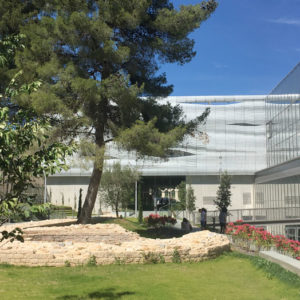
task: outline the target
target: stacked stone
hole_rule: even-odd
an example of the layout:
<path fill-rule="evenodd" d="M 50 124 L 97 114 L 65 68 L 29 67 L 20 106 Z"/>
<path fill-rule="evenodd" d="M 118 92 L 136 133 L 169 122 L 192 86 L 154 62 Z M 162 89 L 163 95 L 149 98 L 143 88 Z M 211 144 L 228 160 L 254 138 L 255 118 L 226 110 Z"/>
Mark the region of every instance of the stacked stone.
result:
<path fill-rule="evenodd" d="M 226 236 L 207 231 L 195 232 L 185 235 L 181 238 L 165 239 L 150 239 L 142 238 L 137 234 L 126 230 L 120 226 L 115 224 L 75 225 L 51 227 L 34 227 L 29 228 L 24 228 L 25 243 L 16 242 L 10 243 L 4 240 L 0 245 L 0 263 L 7 263 L 16 265 L 39 266 L 63 266 L 67 263 L 71 265 L 82 265 L 87 263 L 91 257 L 95 257 L 97 264 L 130 263 L 145 263 L 145 255 L 150 253 L 157 257 L 163 257 L 166 262 L 171 262 L 174 256 L 175 248 L 182 261 L 200 261 L 215 257 L 225 251 L 230 249 L 230 243 Z"/>

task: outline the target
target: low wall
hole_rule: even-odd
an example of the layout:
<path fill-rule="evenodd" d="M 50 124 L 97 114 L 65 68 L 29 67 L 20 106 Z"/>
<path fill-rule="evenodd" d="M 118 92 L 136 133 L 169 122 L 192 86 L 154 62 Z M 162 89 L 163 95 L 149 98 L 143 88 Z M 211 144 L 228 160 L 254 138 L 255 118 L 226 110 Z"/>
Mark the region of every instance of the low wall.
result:
<path fill-rule="evenodd" d="M 182 261 L 200 261 L 216 257 L 223 252 L 230 249 L 230 243 L 226 236 L 206 231 L 200 231 L 187 234 L 180 238 L 166 239 L 152 239 L 142 238 L 137 234 L 126 230 L 119 225 L 111 224 L 81 225 L 55 226 L 53 219 L 50 227 L 40 227 L 35 224 L 31 227 L 23 227 L 25 243 L 15 242 L 11 243 L 6 241 L 0 243 L 0 263 L 6 263 L 15 265 L 38 266 L 50 266 L 79 265 L 86 264 L 93 257 L 97 264 L 130 263 L 145 263 L 146 257 L 158 258 L 162 259 L 166 262 L 171 262 L 175 255 L 179 255 Z"/>

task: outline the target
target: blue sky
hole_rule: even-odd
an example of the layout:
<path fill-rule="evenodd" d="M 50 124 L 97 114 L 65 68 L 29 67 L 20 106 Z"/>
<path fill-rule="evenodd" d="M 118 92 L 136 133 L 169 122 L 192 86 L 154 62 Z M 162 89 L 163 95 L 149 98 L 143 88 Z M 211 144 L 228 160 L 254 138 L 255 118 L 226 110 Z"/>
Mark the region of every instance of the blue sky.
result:
<path fill-rule="evenodd" d="M 231 95 L 268 94 L 279 82 L 300 60 L 300 0 L 219 0 L 219 5 L 214 14 L 195 31 L 191 35 L 195 42 L 196 57 L 188 64 L 181 66 L 174 64 L 163 65 L 160 70 L 167 73 L 168 82 L 174 85 L 173 96 L 189 95 Z M 202 0 L 173 0 L 175 6 L 198 3 Z"/>

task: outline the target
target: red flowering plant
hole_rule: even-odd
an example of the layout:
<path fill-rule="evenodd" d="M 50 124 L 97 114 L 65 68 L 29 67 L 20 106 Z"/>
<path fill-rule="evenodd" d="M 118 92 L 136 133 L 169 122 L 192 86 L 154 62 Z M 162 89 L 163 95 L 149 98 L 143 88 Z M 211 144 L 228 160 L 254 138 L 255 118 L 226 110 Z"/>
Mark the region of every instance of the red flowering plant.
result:
<path fill-rule="evenodd" d="M 172 225 L 176 224 L 176 219 L 171 217 L 172 216 L 161 216 L 157 214 L 150 214 L 149 216 L 144 218 L 144 222 L 148 227 L 152 227 L 157 228 L 164 226 L 167 224 Z"/>
<path fill-rule="evenodd" d="M 160 216 L 157 214 L 150 214 L 148 217 L 144 218 L 144 221 L 148 227 L 153 227 L 155 228 L 160 227 Z"/>
<path fill-rule="evenodd" d="M 270 233 L 262 228 L 257 227 L 246 224 L 242 224 L 241 220 L 234 222 L 229 223 L 226 230 L 226 234 L 231 235 L 234 242 L 242 241 L 243 243 L 247 243 L 249 249 L 249 242 L 254 245 L 260 250 L 262 248 L 270 249 L 271 247 L 275 247 L 278 251 L 291 256 L 295 258 L 300 260 L 300 242 L 298 241 L 291 240 L 282 235 L 278 235 L 274 236 Z"/>
<path fill-rule="evenodd" d="M 280 252 L 287 253 L 292 256 L 296 258 L 296 259 L 300 259 L 299 257 L 300 255 L 300 242 L 288 239 L 282 235 L 276 235 L 278 236 L 274 236 L 274 242 L 276 247 Z"/>

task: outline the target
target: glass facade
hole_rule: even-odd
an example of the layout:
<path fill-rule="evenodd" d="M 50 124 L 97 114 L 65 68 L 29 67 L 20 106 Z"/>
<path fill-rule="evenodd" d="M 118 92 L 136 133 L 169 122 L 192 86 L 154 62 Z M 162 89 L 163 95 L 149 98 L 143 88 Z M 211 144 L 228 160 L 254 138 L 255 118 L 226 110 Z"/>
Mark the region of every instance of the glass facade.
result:
<path fill-rule="evenodd" d="M 300 65 L 298 64 L 288 76 L 284 78 L 270 94 L 266 100 L 267 137 L 267 163 L 268 167 L 274 166 L 300 156 Z"/>
<path fill-rule="evenodd" d="M 293 209 L 289 209 L 297 207 L 300 209 L 300 175 L 296 176 L 292 176 L 271 181 L 260 184 L 256 184 L 255 191 L 255 208 L 287 208 L 285 213 L 287 217 L 293 217 L 297 215 L 300 217 L 299 211 Z"/>
<path fill-rule="evenodd" d="M 179 104 L 183 109 L 187 121 L 197 117 L 202 114 L 208 106 L 211 111 L 207 119 L 206 124 L 200 127 L 193 137 L 188 137 L 179 145 L 171 151 L 167 161 L 148 158 L 141 161 L 137 161 L 134 153 L 120 152 L 112 144 L 107 150 L 107 155 L 111 157 L 115 157 L 125 164 L 137 165 L 145 176 L 166 176 L 170 175 L 175 176 L 186 175 L 215 175 L 225 170 L 231 174 L 252 175 L 257 171 L 266 167 L 266 154 L 265 96 L 215 96 L 175 97 L 170 97 L 160 100 L 175 105 Z"/>
<path fill-rule="evenodd" d="M 266 209 L 274 214 L 273 218 L 280 220 L 295 220 L 300 219 L 300 63 L 272 90 L 266 99 L 266 126 L 267 168 L 256 173 L 254 192 L 255 202 L 255 208 Z M 283 225 L 276 225 L 268 226 L 268 230 L 274 233 L 286 234 L 289 238 L 299 239 L 298 228 L 296 225 Z"/>
<path fill-rule="evenodd" d="M 168 182 L 163 184 L 164 188 L 176 186 L 183 179 L 193 186 L 198 203 L 198 207 L 211 206 L 211 210 L 215 209 L 213 201 L 219 182 L 219 174 L 226 170 L 232 177 L 233 185 L 232 196 L 233 202 L 232 210 L 240 210 L 241 217 L 246 218 L 250 221 L 276 220 L 282 224 L 266 225 L 267 229 L 275 234 L 284 234 L 299 239 L 300 234 L 299 227 L 291 223 L 300 219 L 300 63 L 267 95 L 231 96 L 192 96 L 170 97 L 158 100 L 164 103 L 168 102 L 182 107 L 187 122 L 199 116 L 209 107 L 210 113 L 205 124 L 199 127 L 194 136 L 188 136 L 180 145 L 170 150 L 168 159 L 164 160 L 149 157 L 139 161 L 133 152 L 120 151 L 113 142 L 106 147 L 107 166 L 117 161 L 124 165 L 130 165 L 138 168 L 148 183 L 147 188 L 152 191 L 158 180 Z M 75 165 L 70 170 L 54 176 L 64 178 L 75 177 L 88 179 L 91 173 L 91 168 L 85 170 Z M 288 220 L 290 225 L 284 224 L 284 220 Z"/>

